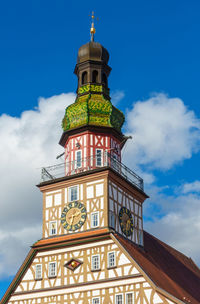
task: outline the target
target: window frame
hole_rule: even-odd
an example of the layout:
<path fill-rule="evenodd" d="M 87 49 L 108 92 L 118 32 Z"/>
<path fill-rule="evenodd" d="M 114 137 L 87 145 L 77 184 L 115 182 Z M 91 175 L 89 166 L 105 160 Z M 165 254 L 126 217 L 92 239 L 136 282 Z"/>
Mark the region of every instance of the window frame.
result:
<path fill-rule="evenodd" d="M 95 297 L 93 298 L 92 299 L 92 304 L 96 304 L 94 301 L 94 300 L 98 299 L 99 302 L 97 304 L 100 304 L 100 297 Z"/>
<path fill-rule="evenodd" d="M 92 255 L 91 258 L 91 270 L 94 271 L 99 271 L 100 269 L 100 254 L 94 254 L 96 255 Z M 98 257 L 98 265 L 99 267 L 98 268 L 94 268 L 93 262 L 93 258 L 95 257 Z"/>
<path fill-rule="evenodd" d="M 95 150 L 96 166 L 97 167 L 102 167 L 103 165 L 103 149 L 97 148 Z M 101 161 L 101 165 L 98 164 L 98 160 L 97 157 L 99 157 L 97 151 L 101 151 L 101 157 L 100 155 Z"/>
<path fill-rule="evenodd" d="M 57 221 L 50 221 L 49 224 L 49 235 L 52 236 L 57 235 Z M 56 226 L 55 231 L 55 233 L 52 233 L 52 227 L 51 226 L 54 222 Z"/>
<path fill-rule="evenodd" d="M 116 266 L 116 252 L 115 251 L 111 251 L 107 253 L 107 260 L 108 268 L 115 268 Z M 110 257 L 109 259 L 110 254 L 114 254 L 114 265 L 110 265 Z"/>
<path fill-rule="evenodd" d="M 75 151 L 75 168 L 77 169 L 82 168 L 82 150 L 79 150 Z M 80 154 L 80 166 L 78 166 L 77 155 L 79 152 Z"/>
<path fill-rule="evenodd" d="M 53 278 L 57 276 L 57 262 L 49 262 L 48 267 L 48 276 L 49 278 Z M 50 266 L 51 264 L 55 264 L 55 273 L 53 276 L 50 272 Z"/>
<path fill-rule="evenodd" d="M 91 228 L 95 228 L 99 227 L 99 211 L 94 211 L 96 212 L 92 212 L 91 215 Z M 93 225 L 93 218 L 94 214 L 97 214 L 97 225 L 95 225 L 97 226 Z"/>
<path fill-rule="evenodd" d="M 41 280 L 42 278 L 42 264 L 36 264 L 35 267 L 35 280 Z M 41 272 L 41 276 L 38 276 L 38 272 L 37 267 L 40 266 L 41 267 L 40 272 Z"/>
<path fill-rule="evenodd" d="M 134 293 L 132 292 L 126 292 L 125 295 L 125 304 L 128 304 L 127 297 L 128 294 L 132 294 L 132 303 L 130 304 L 134 304 Z"/>
<path fill-rule="evenodd" d="M 116 294 L 115 297 L 115 304 L 123 304 L 124 303 L 123 294 L 124 293 L 118 293 L 120 294 Z M 122 302 L 120 303 L 117 302 L 117 296 L 122 296 Z"/>
<path fill-rule="evenodd" d="M 113 228 L 114 229 L 115 229 L 116 223 L 116 216 L 114 212 L 115 211 L 109 210 L 109 227 Z M 113 223 L 111 222 L 114 221 Z"/>
<path fill-rule="evenodd" d="M 79 199 L 79 185 L 76 185 L 68 187 L 68 202 L 78 201 Z M 75 199 L 71 200 L 71 189 L 76 187 L 77 189 L 77 199 Z"/>

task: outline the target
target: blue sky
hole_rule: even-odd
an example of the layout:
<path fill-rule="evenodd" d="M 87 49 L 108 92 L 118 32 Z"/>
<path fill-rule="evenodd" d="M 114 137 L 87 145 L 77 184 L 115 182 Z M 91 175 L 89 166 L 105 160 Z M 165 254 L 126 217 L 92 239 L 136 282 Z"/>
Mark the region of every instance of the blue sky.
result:
<path fill-rule="evenodd" d="M 152 199 L 145 208 L 146 227 L 150 229 L 152 233 L 156 233 L 159 228 L 158 221 L 162 226 L 161 233 L 157 235 L 184 252 L 184 246 L 176 241 L 181 234 L 181 227 L 175 226 L 174 229 L 180 229 L 176 239 L 172 239 L 166 232 L 166 222 L 170 215 L 175 217 L 188 215 L 187 203 L 190 199 L 191 208 L 199 208 L 199 173 L 197 169 L 200 165 L 199 148 L 199 130 L 195 124 L 199 125 L 200 109 L 199 105 L 200 99 L 199 81 L 200 77 L 200 42 L 199 38 L 200 24 L 199 12 L 200 8 L 200 2 L 196 0 L 169 1 L 151 0 L 118 2 L 114 1 L 82 1 L 22 0 L 16 1 L 0 1 L 0 35 L 1 39 L 0 58 L 0 85 L 1 115 L 5 114 L 0 125 L 5 134 L 12 123 L 4 119 L 12 118 L 13 127 L 20 121 L 13 121 L 14 116 L 21 119 L 25 110 L 30 114 L 38 109 L 38 98 L 43 96 L 43 100 L 50 104 L 53 96 L 76 91 L 77 81 L 73 71 L 75 66 L 78 48 L 89 40 L 90 19 L 88 15 L 94 10 L 100 21 L 96 22 L 96 32 L 95 40 L 102 43 L 109 50 L 112 70 L 109 80 L 109 86 L 112 92 L 124 97 L 118 100 L 117 106 L 125 113 L 133 113 L 123 131 L 131 133 L 133 129 L 137 133 L 137 127 L 130 124 L 133 116 L 138 123 L 143 123 L 142 109 L 137 101 L 143 101 L 145 106 L 144 111 L 150 105 L 154 116 L 157 110 L 167 105 L 166 115 L 173 123 L 176 118 L 175 111 L 169 112 L 173 102 L 178 105 L 183 104 L 186 114 L 179 127 L 178 138 L 187 133 L 187 142 L 190 149 L 182 155 L 181 150 L 175 159 L 171 148 L 167 163 L 163 163 L 167 146 L 163 146 L 152 156 L 152 152 L 142 143 L 136 155 L 135 169 L 148 178 L 153 177 L 154 181 L 147 181 L 147 192 L 151 194 Z M 5 271 L 1 271 L 1 264 L 6 265 L 4 261 L 4 252 L 0 252 L 0 298 L 16 270 L 10 271 L 6 276 Z M 19 251 L 19 259 L 15 264 L 19 266 L 24 257 L 24 247 L 28 253 L 28 246 L 13 236 L 13 244 L 23 244 L 16 245 Z M 8 154 L 8 167 L 11 159 L 10 148 L 12 144 L 7 135 L 3 152 Z M 142 152 L 142 147 L 146 148 L 144 155 L 149 157 L 147 162 L 137 154 Z M 183 132 L 188 117 L 196 123 L 190 123 L 188 129 Z M 18 153 L 23 153 L 25 141 L 20 141 Z M 56 146 L 59 139 L 58 133 L 52 139 L 52 145 Z M 196 256 L 197 251 L 185 252 L 193 257 L 199 263 Z M 191 226 L 197 219 L 192 216 L 188 220 Z M 35 211 L 35 221 L 39 212 L 39 202 Z M 12 169 L 5 171 L 12 180 Z M 35 180 L 31 179 L 27 187 L 32 187 Z M 185 231 L 185 239 L 190 238 L 190 234 Z M 67 102 L 73 99 L 71 95 L 66 97 Z M 42 166 L 36 162 L 34 168 Z M 55 124 L 60 127 L 60 119 Z M 129 156 L 131 148 L 126 149 Z M 60 105 L 56 99 L 55 106 Z M 137 111 L 133 103 L 138 105 Z M 185 202 L 185 210 L 181 209 Z M 195 229 L 189 233 L 196 233 Z M 157 96 L 154 101 L 152 96 Z M 160 150 L 163 154 L 160 158 Z M 24 216 L 28 215 L 24 210 Z M 12 249 L 11 245 L 7 247 Z"/>

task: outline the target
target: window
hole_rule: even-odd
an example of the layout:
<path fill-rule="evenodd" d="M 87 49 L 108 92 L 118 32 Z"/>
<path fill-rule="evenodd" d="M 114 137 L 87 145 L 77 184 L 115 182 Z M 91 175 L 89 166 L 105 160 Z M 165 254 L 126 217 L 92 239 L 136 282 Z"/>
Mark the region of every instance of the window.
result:
<path fill-rule="evenodd" d="M 99 255 L 96 255 L 92 256 L 92 270 L 99 270 L 100 268 Z"/>
<path fill-rule="evenodd" d="M 99 212 L 95 212 L 91 213 L 91 227 L 94 228 L 99 226 Z"/>
<path fill-rule="evenodd" d="M 50 262 L 49 265 L 49 277 L 55 277 L 56 275 L 56 262 Z"/>
<path fill-rule="evenodd" d="M 116 299 L 115 304 L 123 304 L 123 298 L 122 294 L 118 294 L 120 295 L 116 295 Z"/>
<path fill-rule="evenodd" d="M 92 300 L 92 304 L 100 304 L 100 298 L 93 298 Z"/>
<path fill-rule="evenodd" d="M 53 221 L 49 223 L 49 234 L 52 235 L 56 235 L 57 233 L 57 222 L 55 221 Z"/>
<path fill-rule="evenodd" d="M 82 166 L 82 153 L 79 149 L 79 151 L 76 151 L 76 168 L 81 168 Z"/>
<path fill-rule="evenodd" d="M 68 198 L 70 203 L 72 201 L 77 201 L 78 199 L 78 186 L 75 186 L 68 188 L 69 194 Z"/>
<path fill-rule="evenodd" d="M 98 81 L 98 71 L 94 70 L 92 73 L 92 83 L 97 83 Z"/>
<path fill-rule="evenodd" d="M 96 166 L 102 166 L 102 150 L 100 149 L 96 149 Z"/>
<path fill-rule="evenodd" d="M 86 84 L 87 82 L 87 72 L 86 71 L 82 73 L 82 84 Z"/>
<path fill-rule="evenodd" d="M 110 227 L 115 228 L 115 215 L 113 211 L 109 211 L 109 225 Z"/>
<path fill-rule="evenodd" d="M 42 264 L 37 264 L 35 267 L 35 278 L 36 280 L 41 279 L 42 279 Z"/>
<path fill-rule="evenodd" d="M 126 304 L 133 304 L 133 293 L 127 293 L 126 296 Z"/>
<path fill-rule="evenodd" d="M 116 263 L 115 252 L 109 252 L 108 255 L 108 266 L 109 268 L 117 266 L 116 265 Z"/>

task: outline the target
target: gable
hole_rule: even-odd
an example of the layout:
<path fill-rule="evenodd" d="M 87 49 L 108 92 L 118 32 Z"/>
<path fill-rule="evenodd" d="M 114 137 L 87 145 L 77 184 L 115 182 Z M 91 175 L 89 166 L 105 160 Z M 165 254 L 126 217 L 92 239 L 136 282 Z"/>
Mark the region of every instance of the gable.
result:
<path fill-rule="evenodd" d="M 36 254 L 32 259 L 27 269 L 17 287 L 7 303 L 18 304 L 63 303 L 77 304 L 84 303 L 91 303 L 93 297 L 100 296 L 103 304 L 114 303 L 116 295 L 121 294 L 125 300 L 127 293 L 131 293 L 134 298 L 135 304 L 151 304 L 149 303 L 160 304 L 165 303 L 170 304 L 179 302 L 172 302 L 166 297 L 156 291 L 142 272 L 135 261 L 130 257 L 126 250 L 117 244 L 113 239 L 109 238 L 101 241 L 96 241 L 80 245 L 68 246 L 43 250 L 37 250 Z M 64 267 L 65 263 L 73 258 L 83 262 L 74 272 Z M 57 261 L 57 273 L 55 278 L 48 278 L 48 262 Z M 100 259 L 100 271 L 91 271 L 91 259 L 92 255 L 99 255 Z M 39 263 L 43 265 L 42 280 L 35 280 L 35 265 Z M 115 267 L 108 268 L 108 252 L 115 252 L 116 256 L 116 263 Z"/>

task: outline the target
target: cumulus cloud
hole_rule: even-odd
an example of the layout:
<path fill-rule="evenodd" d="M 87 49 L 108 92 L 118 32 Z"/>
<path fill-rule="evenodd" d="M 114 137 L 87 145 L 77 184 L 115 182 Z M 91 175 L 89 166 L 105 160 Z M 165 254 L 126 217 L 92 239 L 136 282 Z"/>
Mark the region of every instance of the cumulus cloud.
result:
<path fill-rule="evenodd" d="M 40 167 L 56 163 L 56 156 L 63 152 L 63 148 L 57 144 L 62 133 L 61 122 L 64 115 L 65 107 L 74 102 L 75 96 L 72 92 L 68 94 L 63 94 L 49 98 L 40 98 L 36 109 L 23 112 L 20 118 L 3 114 L 0 118 L 0 133 L 1 143 L 0 147 L 1 163 L 0 169 L 1 181 L 1 196 L 0 205 L 1 209 L 0 218 L 1 225 L 0 230 L 0 277 L 14 274 L 28 250 L 28 246 L 41 237 L 42 205 L 42 197 L 39 190 L 35 186 L 40 180 Z"/>
<path fill-rule="evenodd" d="M 151 220 L 146 220 L 144 225 L 145 229 L 162 240 L 163 240 L 173 247 L 182 252 L 193 259 L 199 266 L 200 262 L 199 251 L 200 233 L 200 195 L 191 194 L 185 194 L 177 193 L 170 196 L 166 195 L 162 189 L 151 187 L 149 191 L 151 198 L 144 206 L 144 215 Z"/>
<path fill-rule="evenodd" d="M 111 94 L 111 101 L 114 106 L 115 106 L 120 103 L 120 102 L 125 96 L 125 95 L 124 91 L 120 90 L 114 90 L 116 91 L 112 91 Z"/>
<path fill-rule="evenodd" d="M 187 109 L 182 100 L 178 98 L 170 98 L 165 94 L 156 94 L 147 100 L 136 102 L 130 110 L 127 110 L 126 117 L 126 122 L 125 129 L 127 134 L 132 135 L 133 139 L 127 146 L 126 157 L 130 163 L 136 166 L 145 166 L 145 168 L 167 170 L 186 159 L 191 158 L 192 154 L 200 150 L 200 120 L 196 118 L 195 113 Z"/>
<path fill-rule="evenodd" d="M 0 117 L 0 132 L 1 144 L 0 148 L 1 160 L 0 172 L 1 176 L 1 196 L 0 205 L 1 209 L 0 218 L 1 223 L 0 232 L 0 277 L 12 275 L 16 272 L 28 250 L 28 246 L 41 237 L 42 211 L 42 196 L 39 191 L 34 185 L 40 182 L 40 167 L 56 164 L 56 156 L 63 152 L 63 148 L 57 144 L 62 133 L 61 124 L 65 108 L 75 100 L 75 95 L 70 93 L 48 98 L 39 98 L 38 107 L 33 110 L 23 112 L 20 117 L 14 117 L 4 114 Z M 156 179 L 154 169 L 166 170 L 186 159 L 191 157 L 193 153 L 199 150 L 199 132 L 200 124 L 194 113 L 188 109 L 179 98 L 169 98 L 163 94 L 158 94 L 145 101 L 137 101 L 127 113 L 127 120 L 125 128 L 126 133 L 133 135 L 133 141 L 129 141 L 124 154 L 127 165 L 133 169 L 137 168 L 137 173 L 141 173 L 146 183 L 153 183 Z M 147 228 L 153 232 L 159 229 L 161 238 L 175 244 L 177 239 L 178 250 L 184 248 L 184 235 L 188 237 L 185 241 L 185 248 L 191 239 L 195 240 L 195 227 L 200 228 L 193 224 L 199 222 L 198 213 L 189 212 L 189 199 L 194 209 L 198 207 L 199 197 L 189 193 L 189 191 L 183 190 L 180 198 L 173 196 L 171 201 L 167 196 L 160 195 L 164 189 L 159 189 L 154 186 L 149 192 L 152 197 L 151 201 L 146 204 L 146 215 L 152 217 L 152 209 L 159 201 L 159 214 L 155 214 L 156 221 L 152 222 L 152 227 L 147 222 Z M 119 101 L 124 95 L 118 92 L 118 98 L 112 98 Z M 183 232 L 181 237 L 175 233 L 176 229 Z M 172 229 L 171 238 L 168 234 Z M 175 206 L 178 211 L 174 214 Z M 168 228 L 170 222 L 172 228 Z M 186 232 L 186 222 L 188 228 Z M 195 249 L 193 245 L 195 255 Z"/>
<path fill-rule="evenodd" d="M 181 191 L 184 193 L 199 192 L 200 194 L 200 181 L 195 181 L 191 183 L 185 183 L 185 184 L 181 186 Z"/>

